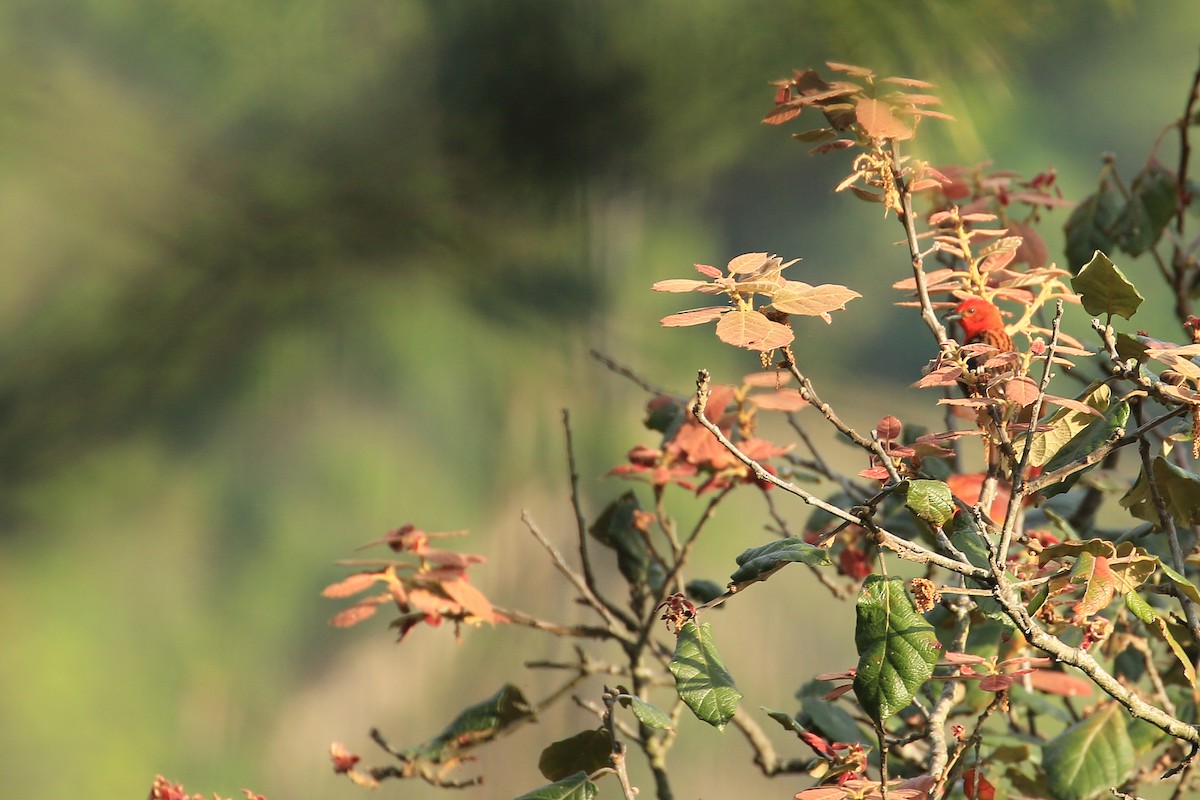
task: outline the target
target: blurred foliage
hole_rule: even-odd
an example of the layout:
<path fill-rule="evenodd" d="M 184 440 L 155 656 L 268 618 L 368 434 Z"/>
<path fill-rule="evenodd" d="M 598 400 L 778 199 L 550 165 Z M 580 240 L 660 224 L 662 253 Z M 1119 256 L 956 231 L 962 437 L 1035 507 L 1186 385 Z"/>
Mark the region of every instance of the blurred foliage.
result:
<path fill-rule="evenodd" d="M 829 185 L 793 144 L 756 124 L 771 100 L 766 81 L 827 57 L 936 80 L 960 124 L 945 145 L 972 161 L 996 141 L 1042 160 L 1065 156 L 1062 142 L 1029 141 L 1030 122 L 1014 115 L 1013 94 L 1043 110 L 1069 105 L 1075 72 L 1024 72 L 1024 63 L 1075 63 L 1088 80 L 1132 80 L 1129 61 L 1095 60 L 1103 41 L 1122 43 L 1122 54 L 1152 49 L 1182 75 L 1191 65 L 1195 40 L 1186 3 L 1158 4 L 1135 18 L 1087 3 L 985 2 L 667 2 L 270 0 L 7 0 L 0 12 L 0 471 L 2 679 L 12 690 L 0 701 L 1 769 L 14 796 L 139 796 L 156 772 L 228 795 L 245 784 L 272 797 L 334 795 L 323 753 L 329 739 L 365 729 L 363 698 L 322 706 L 310 696 L 341 692 L 352 669 L 336 657 L 355 640 L 322 630 L 328 610 L 316 597 L 335 555 L 409 517 L 429 527 L 490 527 L 513 507 L 506 493 L 557 480 L 545 494 L 562 502 L 557 406 L 576 408 L 586 475 L 600 474 L 633 442 L 640 401 L 580 355 L 593 345 L 682 384 L 707 353 L 693 338 L 654 336 L 655 319 L 670 310 L 645 287 L 679 265 L 756 249 L 799 253 L 845 282 L 889 253 L 887 235 L 844 252 L 866 210 L 808 211 Z M 1145 57 L 1146 125 L 1158 126 L 1179 98 L 1161 60 Z M 891 298 L 876 298 L 859 355 L 877 359 L 904 339 L 869 327 Z M 298 723 L 295 715 L 320 706 L 330 714 Z M 437 716 L 411 723 L 434 732 Z"/>

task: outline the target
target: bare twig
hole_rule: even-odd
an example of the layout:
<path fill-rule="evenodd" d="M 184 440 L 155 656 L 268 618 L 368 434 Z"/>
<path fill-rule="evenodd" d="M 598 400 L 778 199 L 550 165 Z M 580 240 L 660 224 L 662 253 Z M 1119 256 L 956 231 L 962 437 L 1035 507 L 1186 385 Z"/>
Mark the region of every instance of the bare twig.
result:
<path fill-rule="evenodd" d="M 522 512 L 522 520 L 531 533 L 549 554 L 556 567 L 572 584 L 583 599 L 606 623 L 613 637 L 628 642 L 626 635 L 633 626 L 626 623 L 610 611 L 607 604 L 598 599 L 581 575 L 568 565 L 561 554 L 541 531 L 529 512 L 526 510 Z"/>
<path fill-rule="evenodd" d="M 669 392 L 651 383 L 630 369 L 618 363 L 608 356 L 593 348 L 590 352 L 592 357 L 603 364 L 611 371 L 628 379 L 647 392 L 658 396 L 669 395 Z"/>

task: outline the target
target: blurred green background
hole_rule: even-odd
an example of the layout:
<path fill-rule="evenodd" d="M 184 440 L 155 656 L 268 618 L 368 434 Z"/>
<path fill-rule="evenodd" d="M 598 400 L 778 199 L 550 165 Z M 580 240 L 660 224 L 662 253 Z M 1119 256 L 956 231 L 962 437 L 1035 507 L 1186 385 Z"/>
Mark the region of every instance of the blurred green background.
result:
<path fill-rule="evenodd" d="M 1191 2 L 742 2 L 255 0 L 6 0 L 0 13 L 0 557 L 0 771 L 8 797 L 142 797 L 157 772 L 205 794 L 249 787 L 273 799 L 363 796 L 331 773 L 325 751 L 335 738 L 380 763 L 365 733 L 375 723 L 398 745 L 418 742 L 508 679 L 541 695 L 521 660 L 566 652 L 562 643 L 515 631 L 418 631 L 397 647 L 379 619 L 345 632 L 324 624 L 339 605 L 317 595 L 355 546 L 409 520 L 429 530 L 471 528 L 474 536 L 455 545 L 489 556 L 477 579 L 496 601 L 566 620 L 565 588 L 518 521 L 525 507 L 565 546 L 571 533 L 559 409 L 572 408 L 590 514 L 627 487 L 599 477 L 635 444 L 652 440 L 639 426 L 643 395 L 587 357 L 597 347 L 657 382 L 686 392 L 699 366 L 728 381 L 756 367 L 753 354 L 725 352 L 705 330 L 660 331 L 656 319 L 683 306 L 678 297 L 652 295 L 649 283 L 751 250 L 805 257 L 793 278 L 847 284 L 864 294 L 830 326 L 802 323 L 800 360 L 851 425 L 869 425 L 883 413 L 928 414 L 904 388 L 930 355 L 917 320 L 893 308 L 891 282 L 906 275 L 897 226 L 869 206 L 830 193 L 847 168 L 844 158 L 809 159 L 784 131 L 758 124 L 772 97 L 766 82 L 830 58 L 936 81 L 957 124 L 928 124 L 924 155 L 939 162 L 992 160 L 1030 176 L 1054 164 L 1070 197 L 1090 192 L 1104 150 L 1133 174 L 1160 128 L 1180 112 L 1200 42 L 1200 20 Z M 850 606 L 812 613 L 816 585 L 800 572 L 724 612 L 718 641 L 751 706 L 787 707 L 802 678 L 850 665 Z M 688 726 L 677 759 L 678 797 L 791 794 L 795 782 L 759 783 L 737 736 Z M 537 785 L 536 747 L 593 722 L 568 708 L 485 754 L 491 782 L 470 796 L 503 797 Z M 762 540 L 760 501 L 751 495 L 729 506 L 697 557 L 719 581 L 739 551 Z M 390 783 L 383 794 L 432 798 L 434 790 Z M 1046 227 L 1053 252 L 1061 252 L 1061 212 Z"/>

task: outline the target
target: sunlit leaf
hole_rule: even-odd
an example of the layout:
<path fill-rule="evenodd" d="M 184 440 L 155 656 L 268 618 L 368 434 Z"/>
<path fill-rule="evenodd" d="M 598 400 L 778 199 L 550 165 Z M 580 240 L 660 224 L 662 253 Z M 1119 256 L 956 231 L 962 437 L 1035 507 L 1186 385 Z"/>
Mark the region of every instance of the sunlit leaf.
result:
<path fill-rule="evenodd" d="M 602 727 L 594 730 L 583 731 L 573 736 L 555 742 L 543 749 L 537 767 L 544 777 L 552 781 L 557 781 L 581 772 L 589 774 L 610 764 L 612 753 L 612 739 L 607 729 Z"/>
<path fill-rule="evenodd" d="M 1111 787 L 1121 785 L 1134 765 L 1133 745 L 1129 737 L 1123 708 L 1115 702 L 1107 702 L 1043 746 L 1043 765 L 1047 774 L 1049 793 L 1057 800 L 1086 800 Z"/>
<path fill-rule="evenodd" d="M 706 623 L 697 624 L 690 620 L 680 628 L 675 650 L 669 668 L 675 678 L 678 695 L 698 718 L 720 730 L 732 719 L 741 695 L 715 649 L 710 625 Z"/>
<path fill-rule="evenodd" d="M 589 780 L 587 772 L 581 771 L 554 783 L 535 789 L 530 792 L 520 795 L 516 800 L 592 800 L 597 796 L 598 790 L 597 786 Z"/>
<path fill-rule="evenodd" d="M 785 288 L 775 293 L 772 300 L 772 308 L 785 313 L 798 315 L 819 316 L 835 310 L 844 309 L 846 303 L 862 295 L 841 285 L 827 284 L 812 286 L 796 281 L 788 281 Z"/>
<path fill-rule="evenodd" d="M 771 260 L 767 253 L 748 253 L 736 257 L 729 261 L 727 265 L 727 270 L 731 275 L 746 274 L 752 273 L 758 270 Z"/>
<path fill-rule="evenodd" d="M 891 107 L 885 102 L 867 97 L 858 103 L 855 110 L 857 121 L 869 137 L 876 139 L 890 139 L 903 140 L 911 137 L 912 133 L 911 129 L 894 115 Z"/>
<path fill-rule="evenodd" d="M 669 279 L 659 281 L 655 283 L 651 287 L 653 291 L 678 293 L 694 291 L 709 285 L 708 282 L 691 279 Z"/>
<path fill-rule="evenodd" d="M 1102 419 L 1094 419 L 1054 455 L 1044 466 L 1044 472 L 1052 473 L 1056 470 L 1081 460 L 1101 446 L 1125 427 L 1130 415 L 1130 406 L 1126 401 L 1120 401 L 1109 408 Z M 1050 485 L 1042 490 L 1043 497 L 1052 497 L 1067 491 L 1077 482 L 1084 472 L 1094 468 L 1095 464 L 1071 474 L 1058 483 Z"/>
<path fill-rule="evenodd" d="M 664 327 L 679 327 L 703 324 L 714 320 L 733 309 L 728 306 L 715 306 L 688 310 L 673 314 L 661 319 L 660 324 Z"/>
<path fill-rule="evenodd" d="M 1094 316 L 1118 315 L 1128 319 L 1132 317 L 1144 299 L 1134 286 L 1102 251 L 1096 250 L 1091 259 L 1072 280 L 1072 288 L 1079 294 L 1085 310 Z"/>
<path fill-rule="evenodd" d="M 955 506 L 953 494 L 950 487 L 942 481 L 924 480 L 910 481 L 906 497 L 906 506 L 919 517 L 937 526 L 944 525 L 954 514 Z"/>
<path fill-rule="evenodd" d="M 1043 420 L 1034 435 L 1028 462 L 1031 466 L 1043 466 L 1061 450 L 1067 443 L 1095 420 L 1095 415 L 1080 411 L 1073 411 L 1063 408 Z M 1076 399 L 1101 412 L 1107 411 L 1110 403 L 1111 392 L 1107 384 L 1098 384 L 1090 387 Z M 1018 454 L 1023 450 L 1023 436 L 1020 441 L 1016 443 Z"/>
<path fill-rule="evenodd" d="M 723 315 L 718 322 L 716 328 L 717 336 L 725 343 L 744 348 L 763 351 L 779 348 L 790 344 L 794 337 L 792 330 L 787 326 L 770 320 L 763 314 L 757 311 L 746 309 L 737 309 Z"/>
<path fill-rule="evenodd" d="M 622 704 L 629 706 L 636 719 L 643 724 L 655 729 L 666 730 L 672 729 L 670 717 L 658 707 L 646 702 L 635 696 L 627 695 L 621 699 Z"/>
<path fill-rule="evenodd" d="M 900 578 L 871 575 L 862 586 L 856 605 L 855 641 L 859 659 L 853 687 L 860 704 L 870 717 L 880 725 L 910 703 L 914 695 L 931 676 L 940 652 L 934 629 L 916 612 Z"/>

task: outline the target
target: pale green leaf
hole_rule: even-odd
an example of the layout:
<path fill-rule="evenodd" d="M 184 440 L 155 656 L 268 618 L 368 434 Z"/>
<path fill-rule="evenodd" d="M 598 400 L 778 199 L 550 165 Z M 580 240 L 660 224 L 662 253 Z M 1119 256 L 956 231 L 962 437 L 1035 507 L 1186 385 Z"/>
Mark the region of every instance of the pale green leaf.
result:
<path fill-rule="evenodd" d="M 1134 753 L 1123 708 L 1114 702 L 1109 701 L 1044 745 L 1043 750 L 1043 765 L 1047 774 L 1049 793 L 1057 800 L 1084 800 L 1123 782 L 1134 765 Z"/>
<path fill-rule="evenodd" d="M 1108 316 L 1116 314 L 1130 320 L 1144 299 L 1133 285 L 1103 252 L 1096 250 L 1092 258 L 1072 280 L 1072 287 L 1080 296 L 1085 310 L 1094 316 Z"/>
<path fill-rule="evenodd" d="M 954 515 L 955 507 L 952 490 L 945 482 L 930 480 L 914 480 L 909 485 L 906 498 L 906 505 L 919 517 L 937 526 L 943 525 Z"/>
<path fill-rule="evenodd" d="M 593 800 L 597 795 L 598 787 L 588 779 L 588 773 L 581 771 L 568 777 L 519 796 L 516 800 Z"/>

